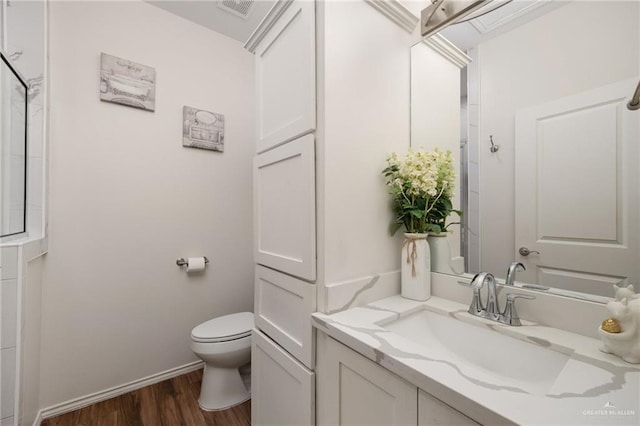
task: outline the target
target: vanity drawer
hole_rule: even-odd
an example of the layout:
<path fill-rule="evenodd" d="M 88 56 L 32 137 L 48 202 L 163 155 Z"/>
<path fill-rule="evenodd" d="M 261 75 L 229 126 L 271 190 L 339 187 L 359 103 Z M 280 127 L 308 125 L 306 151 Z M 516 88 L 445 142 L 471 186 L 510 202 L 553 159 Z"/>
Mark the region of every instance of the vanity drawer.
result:
<path fill-rule="evenodd" d="M 311 324 L 311 315 L 316 309 L 316 285 L 295 278 L 271 269 L 256 264 L 255 275 L 255 298 L 254 302 L 255 322 L 256 326 L 296 358 L 309 368 L 314 368 L 314 360 L 315 330 Z"/>
<path fill-rule="evenodd" d="M 315 422 L 315 374 L 297 361 L 269 338 L 254 328 L 252 336 L 252 425 L 306 425 L 313 426 Z"/>

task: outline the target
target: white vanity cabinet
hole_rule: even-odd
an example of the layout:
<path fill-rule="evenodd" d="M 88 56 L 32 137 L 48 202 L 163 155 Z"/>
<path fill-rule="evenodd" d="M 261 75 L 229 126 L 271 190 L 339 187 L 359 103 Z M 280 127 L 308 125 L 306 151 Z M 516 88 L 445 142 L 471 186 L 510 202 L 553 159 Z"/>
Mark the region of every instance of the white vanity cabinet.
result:
<path fill-rule="evenodd" d="M 266 267 L 255 265 L 255 284 L 254 315 L 256 327 L 264 332 L 274 341 L 308 368 L 313 369 L 315 358 L 315 330 L 311 324 L 311 315 L 316 309 L 316 286 Z"/>
<path fill-rule="evenodd" d="M 315 425 L 315 401 L 314 397 L 315 377 L 314 373 L 309 370 L 259 330 L 254 329 L 252 336 L 252 425 L 256 426 L 263 425 L 295 426 L 304 425 Z"/>
<path fill-rule="evenodd" d="M 316 308 L 316 286 L 310 282 L 316 279 L 316 256 L 314 136 L 310 134 L 258 155 L 255 160 L 254 177 L 254 259 L 256 263 L 255 312 L 256 329 L 253 335 L 252 362 L 252 425 L 313 425 L 315 420 L 313 375 L 314 349 L 313 330 L 310 319 Z"/>
<path fill-rule="evenodd" d="M 315 425 L 315 375 L 313 371 L 315 354 L 315 334 L 311 324 L 311 314 L 316 310 L 316 182 L 315 178 L 316 164 L 316 65 L 315 2 L 306 0 L 281 0 L 276 2 L 244 47 L 255 54 L 257 114 L 256 156 L 254 160 L 254 204 L 255 322 L 252 344 L 252 425 Z"/>
<path fill-rule="evenodd" d="M 317 425 L 441 425 L 470 426 L 479 424 L 431 395 L 335 340 L 318 332 L 317 385 Z"/>
<path fill-rule="evenodd" d="M 479 424 L 463 414 L 421 389 L 418 389 L 418 426 L 450 425 L 453 426 L 478 426 Z"/>
<path fill-rule="evenodd" d="M 317 419 L 319 425 L 415 425 L 418 417 L 417 394 L 417 387 L 381 367 L 331 338 L 323 338 L 323 343 L 319 343 L 319 353 L 317 362 L 318 384 L 318 403 Z"/>
<path fill-rule="evenodd" d="M 315 1 L 295 0 L 289 4 L 275 5 L 285 8 L 266 32 L 255 48 L 256 66 L 258 137 L 256 149 L 260 153 L 314 130 L 316 126 L 315 25 Z"/>
<path fill-rule="evenodd" d="M 315 160 L 314 136 L 309 134 L 254 157 L 254 259 L 257 263 L 309 281 L 314 281 L 316 277 Z"/>

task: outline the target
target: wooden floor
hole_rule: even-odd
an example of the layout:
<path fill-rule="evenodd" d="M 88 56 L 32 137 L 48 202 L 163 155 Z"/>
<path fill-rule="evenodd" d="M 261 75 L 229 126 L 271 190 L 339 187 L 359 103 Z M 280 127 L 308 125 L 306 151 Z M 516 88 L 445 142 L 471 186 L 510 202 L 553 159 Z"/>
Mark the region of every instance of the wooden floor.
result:
<path fill-rule="evenodd" d="M 210 412 L 201 410 L 198 405 L 197 399 L 199 395 L 202 373 L 202 369 L 176 377 L 79 410 L 51 418 L 46 419 L 42 422 L 42 426 L 133 426 L 137 425 L 154 426 L 201 425 L 235 426 L 251 425 L 250 401 L 227 410 Z"/>

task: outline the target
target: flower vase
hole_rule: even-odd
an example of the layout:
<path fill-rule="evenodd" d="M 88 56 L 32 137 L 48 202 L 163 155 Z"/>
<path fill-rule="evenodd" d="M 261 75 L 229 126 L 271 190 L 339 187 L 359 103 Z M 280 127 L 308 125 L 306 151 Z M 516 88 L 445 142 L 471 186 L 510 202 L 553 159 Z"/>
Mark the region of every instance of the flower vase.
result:
<path fill-rule="evenodd" d="M 431 271 L 446 274 L 454 274 L 451 265 L 451 252 L 447 233 L 443 232 L 439 234 L 429 233 L 427 240 L 429 244 L 431 255 Z"/>
<path fill-rule="evenodd" d="M 402 247 L 401 256 L 401 293 L 402 297 L 418 301 L 425 301 L 429 299 L 431 295 L 431 256 L 426 234 L 410 233 L 404 233 L 405 239 Z"/>

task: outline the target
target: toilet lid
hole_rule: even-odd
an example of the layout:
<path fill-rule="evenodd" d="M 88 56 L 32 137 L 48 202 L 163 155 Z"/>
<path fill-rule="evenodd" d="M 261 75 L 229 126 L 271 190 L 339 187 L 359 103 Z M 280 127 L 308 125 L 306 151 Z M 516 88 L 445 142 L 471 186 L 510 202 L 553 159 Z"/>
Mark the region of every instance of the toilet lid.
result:
<path fill-rule="evenodd" d="M 248 336 L 250 335 L 254 324 L 254 318 L 252 312 L 241 312 L 220 317 L 207 321 L 195 327 L 192 331 L 191 336 L 193 340 L 202 342 L 223 341 L 233 340 Z"/>

